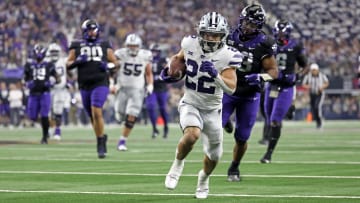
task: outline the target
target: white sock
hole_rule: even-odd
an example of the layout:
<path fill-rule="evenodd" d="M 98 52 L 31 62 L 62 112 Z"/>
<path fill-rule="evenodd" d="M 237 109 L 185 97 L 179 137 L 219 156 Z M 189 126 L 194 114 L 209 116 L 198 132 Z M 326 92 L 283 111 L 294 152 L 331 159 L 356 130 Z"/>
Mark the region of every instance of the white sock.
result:
<path fill-rule="evenodd" d="M 127 138 L 128 137 L 126 137 L 122 135 L 121 137 L 120 135 L 120 140 L 125 140 L 126 142 Z"/>
<path fill-rule="evenodd" d="M 209 175 L 206 174 L 203 169 L 199 172 L 199 178 L 200 176 L 202 180 L 205 180 Z"/>
<path fill-rule="evenodd" d="M 179 160 L 175 158 L 175 165 L 178 166 L 182 166 L 184 162 L 184 160 Z"/>

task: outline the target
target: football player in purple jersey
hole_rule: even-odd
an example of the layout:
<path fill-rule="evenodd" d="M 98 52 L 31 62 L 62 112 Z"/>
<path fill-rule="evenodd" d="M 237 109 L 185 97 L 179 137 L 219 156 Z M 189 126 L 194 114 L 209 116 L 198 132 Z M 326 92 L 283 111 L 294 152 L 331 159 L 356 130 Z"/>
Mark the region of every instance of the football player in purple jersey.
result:
<path fill-rule="evenodd" d="M 235 110 L 235 120 L 236 120 L 234 137 L 235 141 L 233 152 L 233 158 L 228 171 L 228 181 L 240 181 L 240 174 L 239 167 L 241 160 L 247 149 L 247 141 L 250 137 L 251 131 L 255 123 L 258 110 L 260 103 L 260 93 L 263 88 L 264 82 L 277 78 L 278 72 L 276 61 L 274 56 L 276 49 L 276 44 L 272 37 L 267 35 L 261 31 L 263 25 L 265 24 L 266 16 L 264 9 L 259 5 L 254 4 L 245 7 L 240 14 L 238 26 L 230 33 L 227 40 L 227 44 L 233 47 L 243 54 L 243 60 L 240 68 L 236 69 L 237 79 L 237 85 L 235 93 L 231 94 L 224 94 L 222 102 L 223 106 L 222 119 L 224 130 L 228 123 L 231 115 Z"/>
<path fill-rule="evenodd" d="M 167 64 L 167 59 L 162 54 L 162 50 L 159 44 L 154 43 L 150 45 L 150 49 L 153 54 L 153 64 L 152 66 L 154 82 L 154 89 L 152 94 L 148 95 L 146 99 L 146 103 L 147 109 L 153 129 L 152 138 L 155 138 L 159 133 L 159 132 L 156 126 L 157 124 L 157 115 L 156 110 L 158 107 L 161 117 L 163 118 L 164 124 L 163 138 L 167 138 L 168 134 L 168 120 L 169 118 L 167 110 L 168 95 L 167 84 L 160 79 L 160 74 Z"/>
<path fill-rule="evenodd" d="M 275 24 L 273 31 L 274 36 L 278 45 L 277 49 L 276 58 L 278 64 L 279 72 L 278 78 L 268 83 L 265 92 L 265 98 L 264 102 L 266 118 L 267 119 L 266 123 L 269 127 L 268 128 L 269 143 L 266 152 L 261 160 L 261 163 L 270 163 L 272 154 L 280 137 L 282 125 L 282 121 L 292 104 L 296 80 L 296 74 L 295 65 L 298 64 L 302 71 L 306 71 L 307 60 L 303 46 L 301 42 L 290 37 L 293 28 L 292 24 L 286 20 L 278 20 Z"/>
<path fill-rule="evenodd" d="M 24 79 L 26 87 L 30 90 L 30 93 L 27 104 L 27 112 L 28 116 L 32 121 L 36 121 L 40 112 L 41 119 L 42 135 L 41 144 L 47 144 L 48 135 L 49 127 L 49 116 L 51 105 L 51 101 L 50 88 L 58 81 L 57 76 L 54 64 L 44 61 L 46 55 L 47 49 L 44 45 L 40 44 L 36 44 L 33 49 L 33 60 L 29 60 L 25 65 L 24 72 Z"/>
<path fill-rule="evenodd" d="M 70 77 L 71 75 L 70 69 L 77 68 L 77 79 L 82 99 L 83 105 L 90 118 L 97 140 L 97 150 L 99 158 L 105 158 L 107 150 L 106 147 L 107 136 L 104 132 L 104 121 L 102 112 L 102 108 L 107 98 L 109 91 L 109 75 L 114 72 L 118 66 L 118 63 L 113 51 L 111 44 L 107 41 L 101 40 L 99 36 L 100 32 L 98 23 L 95 20 L 89 19 L 83 22 L 81 27 L 82 33 L 82 39 L 73 41 L 70 46 L 67 64 L 67 69 Z"/>

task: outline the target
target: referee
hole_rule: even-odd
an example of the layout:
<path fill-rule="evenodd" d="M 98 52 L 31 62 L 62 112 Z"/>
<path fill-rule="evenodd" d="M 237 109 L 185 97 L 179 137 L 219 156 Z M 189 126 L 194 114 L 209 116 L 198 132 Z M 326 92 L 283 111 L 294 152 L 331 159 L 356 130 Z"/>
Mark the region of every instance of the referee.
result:
<path fill-rule="evenodd" d="M 322 105 L 324 98 L 324 89 L 328 87 L 329 86 L 329 82 L 327 76 L 319 71 L 319 66 L 315 63 L 314 63 L 310 65 L 310 73 L 307 74 L 304 78 L 302 83 L 304 88 L 309 90 L 310 94 L 310 100 L 311 110 L 314 120 L 316 120 L 316 127 L 319 129 L 323 128 L 322 127 L 322 121 L 321 116 L 322 118 L 321 111 Z"/>

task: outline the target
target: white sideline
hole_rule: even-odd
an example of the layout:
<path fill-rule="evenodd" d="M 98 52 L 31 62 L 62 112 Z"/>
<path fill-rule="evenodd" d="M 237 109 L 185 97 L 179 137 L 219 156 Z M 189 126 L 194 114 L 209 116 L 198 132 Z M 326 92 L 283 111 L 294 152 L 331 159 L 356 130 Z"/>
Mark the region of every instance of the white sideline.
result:
<path fill-rule="evenodd" d="M 189 196 L 193 197 L 195 195 L 192 193 L 141 193 L 113 192 L 101 192 L 79 191 L 51 191 L 43 190 L 45 191 L 38 190 L 40 191 L 24 190 L 12 190 L 0 189 L 0 193 L 43 193 L 66 194 L 89 194 L 112 195 L 130 195 L 153 196 Z M 246 194 L 209 194 L 209 196 L 220 197 L 250 197 L 273 198 L 307 198 L 340 199 L 360 199 L 360 196 L 343 196 L 321 195 L 264 195 L 258 194 L 254 195 Z"/>
<path fill-rule="evenodd" d="M 164 178 L 166 174 L 157 174 L 135 173 L 113 173 L 91 172 L 80 172 L 48 171 L 0 171 L 0 174 L 50 174 L 71 175 L 98 175 L 119 176 L 148 176 L 146 177 L 153 176 L 153 177 L 164 176 Z M 249 174 L 247 175 L 242 175 L 242 177 L 266 178 L 310 178 L 331 179 L 360 179 L 360 176 L 317 176 L 309 175 L 311 176 L 299 175 L 263 175 Z M 196 177 L 199 175 L 197 174 L 184 174 L 182 176 L 192 177 Z M 227 177 L 227 175 L 217 174 L 213 174 L 212 177 Z"/>

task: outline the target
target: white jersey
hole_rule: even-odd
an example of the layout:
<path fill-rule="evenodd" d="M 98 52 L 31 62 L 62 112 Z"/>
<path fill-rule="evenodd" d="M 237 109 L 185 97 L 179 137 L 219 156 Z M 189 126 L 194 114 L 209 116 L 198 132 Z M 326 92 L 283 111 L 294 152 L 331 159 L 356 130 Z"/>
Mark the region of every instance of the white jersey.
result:
<path fill-rule="evenodd" d="M 223 91 L 220 86 L 215 83 L 213 78 L 211 78 L 207 72 L 200 71 L 200 66 L 203 61 L 208 61 L 212 62 L 219 73 L 228 68 L 232 67 L 236 68 L 240 66 L 243 57 L 242 54 L 235 49 L 226 45 L 214 52 L 208 53 L 204 53 L 196 36 L 189 36 L 184 38 L 181 43 L 181 47 L 184 52 L 184 57 L 185 57 L 187 73 L 185 81 L 185 92 L 181 102 L 183 102 L 194 106 L 200 109 L 206 109 L 210 110 L 212 109 L 221 108 L 222 99 L 223 95 Z"/>
<path fill-rule="evenodd" d="M 140 49 L 138 53 L 135 57 L 130 56 L 128 52 L 127 53 L 127 48 L 122 48 L 115 51 L 115 55 L 120 61 L 120 69 L 118 73 L 117 82 L 117 84 L 121 87 L 144 88 L 145 84 L 145 76 L 144 78 L 145 71 L 147 64 L 151 63 L 152 59 L 152 55 L 151 51 L 148 50 Z"/>
<path fill-rule="evenodd" d="M 50 63 L 54 63 L 55 69 L 60 81 L 59 83 L 56 83 L 52 89 L 52 90 L 57 89 L 64 89 L 66 85 L 67 79 L 66 74 L 67 76 L 66 69 L 66 64 L 67 58 L 63 57 L 60 57 L 55 63 L 51 61 L 51 60 L 50 56 L 46 56 L 45 61 L 49 62 Z"/>

